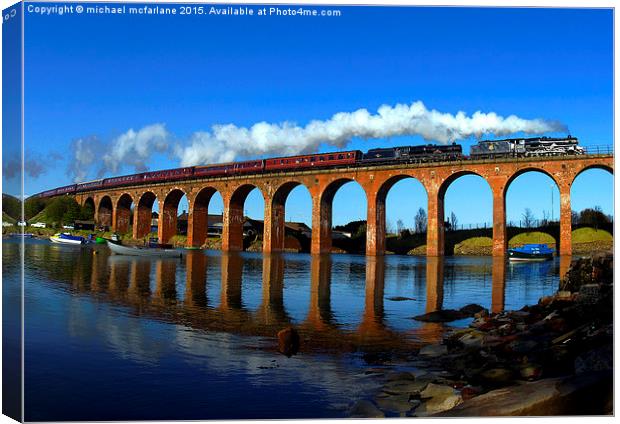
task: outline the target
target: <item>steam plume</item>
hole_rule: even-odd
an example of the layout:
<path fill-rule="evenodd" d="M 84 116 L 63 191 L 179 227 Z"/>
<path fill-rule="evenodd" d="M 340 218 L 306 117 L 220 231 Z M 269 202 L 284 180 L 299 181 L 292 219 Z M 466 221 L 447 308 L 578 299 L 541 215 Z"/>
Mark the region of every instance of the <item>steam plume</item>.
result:
<path fill-rule="evenodd" d="M 114 140 L 109 152 L 103 155 L 103 161 L 106 170 L 112 173 L 116 173 L 122 165 L 127 165 L 133 167 L 138 173 L 147 170 L 146 162 L 155 152 L 165 152 L 168 147 L 168 142 L 169 134 L 163 124 L 155 124 L 144 127 L 136 132 L 132 128 Z"/>
<path fill-rule="evenodd" d="M 505 118 L 493 112 L 485 113 L 478 111 L 469 117 L 463 112 L 459 112 L 455 115 L 427 109 L 420 100 L 409 105 L 399 104 L 394 106 L 382 105 L 374 115 L 364 108 L 353 112 L 339 112 L 326 121 L 315 120 L 302 127 L 290 122 L 275 124 L 260 121 L 249 128 L 236 126 L 232 124 L 212 126 L 211 132 L 197 132 L 192 135 L 188 147 L 177 146 L 175 152 L 183 166 L 231 161 L 238 157 L 250 157 L 264 155 L 290 155 L 314 152 L 324 143 L 339 148 L 343 147 L 354 137 L 367 139 L 409 135 L 419 135 L 425 139 L 445 143 L 474 136 L 479 138 L 485 134 L 492 134 L 498 137 L 520 132 L 531 134 L 540 134 L 548 132 L 566 131 L 566 126 L 558 122 L 539 119 L 525 119 L 512 115 Z"/>

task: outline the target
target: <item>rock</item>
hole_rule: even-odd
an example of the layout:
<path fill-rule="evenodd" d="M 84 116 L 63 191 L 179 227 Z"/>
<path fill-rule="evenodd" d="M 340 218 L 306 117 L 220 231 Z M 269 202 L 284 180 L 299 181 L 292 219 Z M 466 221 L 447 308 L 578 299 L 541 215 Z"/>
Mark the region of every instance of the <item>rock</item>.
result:
<path fill-rule="evenodd" d="M 425 389 L 420 393 L 421 399 L 425 399 L 437 397 L 443 397 L 453 394 L 457 392 L 451 387 L 446 385 L 441 385 L 433 383 L 429 383 Z"/>
<path fill-rule="evenodd" d="M 418 355 L 433 358 L 446 354 L 447 354 L 448 350 L 446 345 L 441 345 L 438 344 L 434 345 L 428 345 L 421 348 Z"/>
<path fill-rule="evenodd" d="M 538 347 L 538 342 L 531 340 L 518 339 L 509 343 L 507 346 L 508 349 L 513 352 L 522 354 L 531 352 Z"/>
<path fill-rule="evenodd" d="M 478 386 L 474 386 L 468 385 L 461 389 L 461 396 L 464 401 L 472 398 L 481 394 L 482 392 L 482 388 Z"/>
<path fill-rule="evenodd" d="M 458 310 L 467 316 L 474 316 L 484 310 L 485 310 L 485 308 L 477 304 L 469 304 L 459 309 L 461 310 Z"/>
<path fill-rule="evenodd" d="M 575 372 L 576 374 L 591 373 L 597 371 L 613 371 L 613 352 L 611 344 L 604 347 L 592 350 L 576 358 L 574 362 Z"/>
<path fill-rule="evenodd" d="M 444 385 L 439 385 L 431 383 L 427 387 L 420 395 L 422 399 L 430 399 L 422 403 L 416 410 L 416 415 L 421 416 L 426 416 L 450 409 L 456 406 L 462 402 L 462 398 L 460 394 L 450 386 Z"/>
<path fill-rule="evenodd" d="M 404 413 L 410 411 L 414 405 L 409 401 L 409 395 L 396 395 L 385 398 L 381 398 L 377 399 L 377 404 L 381 409 L 392 412 L 400 413 Z"/>
<path fill-rule="evenodd" d="M 298 333 L 295 329 L 291 327 L 287 327 L 277 333 L 278 343 L 278 351 L 288 357 L 290 357 L 298 352 L 300 344 L 300 338 Z"/>
<path fill-rule="evenodd" d="M 356 402 L 353 406 L 350 411 L 350 418 L 385 418 L 385 414 L 379 409 L 370 401 L 362 399 Z"/>
<path fill-rule="evenodd" d="M 481 348 L 483 344 L 484 336 L 482 333 L 473 332 L 464 335 L 458 339 L 458 342 L 462 344 L 465 348 Z"/>
<path fill-rule="evenodd" d="M 387 300 L 394 301 L 402 301 L 413 300 L 417 300 L 414 298 L 398 296 L 394 296 L 396 297 L 391 297 L 387 298 Z"/>
<path fill-rule="evenodd" d="M 414 381 L 406 380 L 402 380 L 390 382 L 385 385 L 382 389 L 383 392 L 393 395 L 405 394 L 412 395 L 416 395 L 426 388 L 426 387 L 431 381 L 427 379 L 418 379 Z"/>
<path fill-rule="evenodd" d="M 403 371 L 405 372 L 393 372 L 387 375 L 386 379 L 388 382 L 393 381 L 411 381 L 415 380 L 415 375 L 410 372 Z"/>
<path fill-rule="evenodd" d="M 455 407 L 454 409 L 437 414 L 437 416 L 456 417 L 513 416 L 583 415 L 599 415 L 603 414 L 610 398 L 613 398 L 613 375 L 603 376 L 597 373 L 565 378 L 544 379 L 533 382 L 527 382 L 517 386 L 512 386 L 494 390 L 471 399 Z"/>
<path fill-rule="evenodd" d="M 493 368 L 482 372 L 480 375 L 481 379 L 488 384 L 493 385 L 503 385 L 511 382 L 513 377 L 513 373 L 511 370 L 504 368 Z"/>
<path fill-rule="evenodd" d="M 520 368 L 520 374 L 523 379 L 530 381 L 536 380 L 540 378 L 542 374 L 542 369 L 539 365 L 535 364 L 527 364 Z"/>
<path fill-rule="evenodd" d="M 441 322 L 450 322 L 468 317 L 461 312 L 456 310 L 446 309 L 448 310 L 439 310 L 420 315 L 414 317 L 415 320 L 426 322 L 440 323 Z"/>

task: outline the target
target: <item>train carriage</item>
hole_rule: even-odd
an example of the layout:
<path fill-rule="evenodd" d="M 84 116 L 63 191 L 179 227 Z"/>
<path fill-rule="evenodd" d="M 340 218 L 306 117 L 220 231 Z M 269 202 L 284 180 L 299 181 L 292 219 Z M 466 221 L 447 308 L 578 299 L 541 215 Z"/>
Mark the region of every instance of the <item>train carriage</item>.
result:
<path fill-rule="evenodd" d="M 103 187 L 103 179 L 99 179 L 101 180 L 96 180 L 77 184 L 77 186 L 76 191 L 79 192 L 84 191 L 101 188 Z"/>
<path fill-rule="evenodd" d="M 341 166 L 346 165 L 354 165 L 362 156 L 362 152 L 358 150 L 353 151 L 337 152 L 329 153 L 275 158 L 265 159 L 265 171 L 304 169 L 316 167 Z"/>
<path fill-rule="evenodd" d="M 117 177 L 108 178 L 104 179 L 103 186 L 107 188 L 124 186 L 127 185 L 140 184 L 143 180 L 143 174 L 131 174 L 133 175 L 128 175 Z"/>
<path fill-rule="evenodd" d="M 57 189 L 56 190 L 56 195 L 68 194 L 72 194 L 76 192 L 76 189 L 77 185 L 75 184 L 71 184 L 73 185 L 64 186 Z"/>

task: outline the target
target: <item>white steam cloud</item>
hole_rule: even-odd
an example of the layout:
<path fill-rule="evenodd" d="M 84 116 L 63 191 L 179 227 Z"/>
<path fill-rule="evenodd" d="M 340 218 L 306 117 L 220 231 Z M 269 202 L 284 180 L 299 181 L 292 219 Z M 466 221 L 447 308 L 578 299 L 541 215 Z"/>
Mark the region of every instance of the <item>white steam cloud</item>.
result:
<path fill-rule="evenodd" d="M 399 136 L 420 136 L 426 140 L 443 143 L 472 137 L 480 138 L 484 135 L 499 137 L 516 133 L 539 134 L 550 132 L 567 132 L 566 126 L 558 122 L 540 119 L 524 119 L 514 115 L 503 117 L 493 112 L 485 113 L 478 111 L 470 115 L 460 112 L 453 114 L 428 109 L 420 100 L 411 104 L 383 105 L 373 114 L 365 109 L 349 112 L 339 112 L 327 120 L 314 120 L 303 127 L 291 122 L 275 123 L 260 122 L 248 127 L 238 127 L 232 124 L 212 126 L 211 131 L 194 132 L 185 145 L 176 145 L 172 150 L 170 142 L 173 138 L 164 125 L 159 123 L 146 126 L 137 131 L 130 129 L 106 145 L 95 136 L 73 140 L 71 146 L 74 156 L 67 173 L 77 182 L 86 180 L 88 176 L 118 175 L 125 168 L 132 168 L 136 172 L 147 171 L 147 163 L 155 153 L 167 153 L 178 158 L 181 166 L 227 162 L 246 157 L 282 156 L 317 152 L 322 144 L 344 149 L 352 138 L 372 139 Z"/>
<path fill-rule="evenodd" d="M 504 118 L 493 112 L 485 113 L 478 111 L 469 117 L 463 112 L 459 112 L 455 115 L 427 109 L 420 100 L 409 105 L 399 104 L 394 106 L 382 105 L 374 115 L 364 108 L 353 112 L 339 112 L 326 121 L 315 120 L 302 127 L 290 122 L 275 124 L 260 121 L 249 128 L 236 126 L 232 124 L 212 126 L 211 132 L 195 132 L 186 147 L 177 146 L 175 152 L 183 166 L 231 161 L 238 157 L 248 157 L 264 155 L 291 155 L 315 152 L 323 142 L 338 148 L 344 147 L 352 138 L 374 139 L 408 135 L 412 136 L 417 135 L 429 140 L 445 143 L 474 136 L 479 138 L 485 134 L 492 134 L 497 137 L 520 132 L 531 134 L 540 134 L 548 132 L 566 131 L 566 126 L 558 122 L 539 119 L 525 119 L 512 115 Z"/>
<path fill-rule="evenodd" d="M 131 129 L 117 138 L 113 141 L 109 152 L 103 155 L 103 162 L 106 170 L 115 173 L 124 165 L 132 166 L 138 173 L 147 170 L 146 162 L 155 152 L 165 152 L 168 147 L 168 140 L 170 136 L 163 124 L 153 124 L 142 128 L 137 132 Z"/>
<path fill-rule="evenodd" d="M 80 138 L 72 141 L 70 149 L 73 153 L 73 159 L 66 172 L 73 178 L 74 182 L 82 182 L 95 176 L 100 177 L 107 175 L 115 175 L 127 167 L 132 168 L 136 172 L 143 172 L 148 169 L 146 163 L 154 153 L 168 151 L 170 135 L 163 124 L 152 124 L 138 130 L 130 129 L 116 138 L 108 145 L 104 144 L 95 136 Z"/>

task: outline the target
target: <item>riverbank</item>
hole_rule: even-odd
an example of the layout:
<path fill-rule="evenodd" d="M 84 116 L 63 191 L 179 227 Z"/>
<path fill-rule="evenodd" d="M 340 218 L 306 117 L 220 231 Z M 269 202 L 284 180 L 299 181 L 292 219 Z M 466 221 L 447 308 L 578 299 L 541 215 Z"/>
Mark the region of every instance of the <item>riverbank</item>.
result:
<path fill-rule="evenodd" d="M 417 416 L 482 416 L 613 415 L 613 257 L 609 254 L 600 254 L 593 257 L 575 259 L 554 295 L 541 298 L 537 304 L 517 310 L 492 314 L 481 308 L 468 328 L 455 330 L 445 335 L 441 343 L 423 347 L 406 367 L 417 371 L 385 373 L 382 389 L 353 405 L 350 411 L 351 417 Z M 463 317 L 455 312 L 444 311 L 444 315 L 453 315 L 455 320 Z"/>

